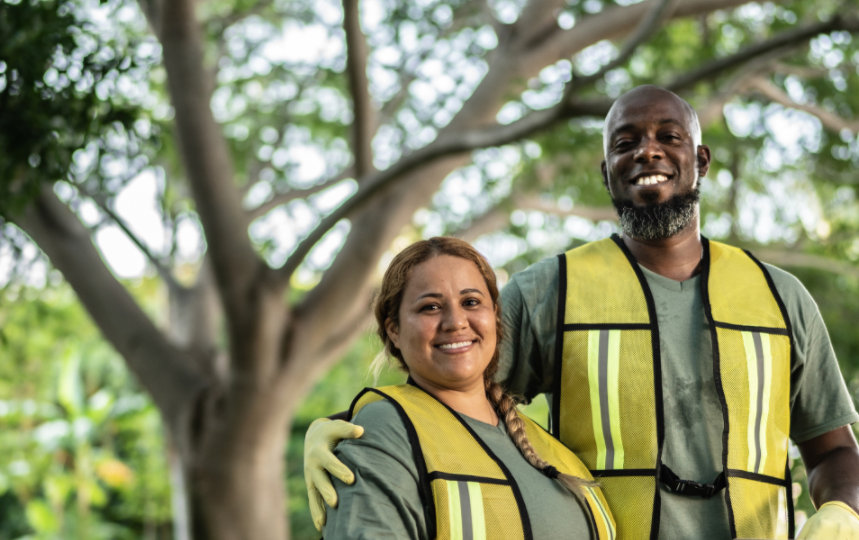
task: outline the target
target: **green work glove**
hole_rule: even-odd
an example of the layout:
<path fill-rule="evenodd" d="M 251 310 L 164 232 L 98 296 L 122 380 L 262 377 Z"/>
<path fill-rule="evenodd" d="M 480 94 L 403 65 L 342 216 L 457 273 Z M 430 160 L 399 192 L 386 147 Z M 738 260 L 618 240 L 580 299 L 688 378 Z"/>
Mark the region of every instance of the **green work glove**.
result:
<path fill-rule="evenodd" d="M 796 538 L 800 540 L 838 540 L 859 539 L 859 515 L 849 506 L 845 503 L 840 501 L 827 501 L 807 521 Z"/>
<path fill-rule="evenodd" d="M 332 507 L 337 506 L 337 494 L 327 472 L 347 484 L 354 483 L 354 473 L 334 456 L 333 449 L 341 439 L 359 438 L 363 433 L 363 427 L 340 420 L 331 420 L 327 418 L 321 418 L 312 422 L 305 435 L 304 446 L 304 473 L 313 523 L 318 531 L 322 531 L 326 517 L 325 503 Z"/>

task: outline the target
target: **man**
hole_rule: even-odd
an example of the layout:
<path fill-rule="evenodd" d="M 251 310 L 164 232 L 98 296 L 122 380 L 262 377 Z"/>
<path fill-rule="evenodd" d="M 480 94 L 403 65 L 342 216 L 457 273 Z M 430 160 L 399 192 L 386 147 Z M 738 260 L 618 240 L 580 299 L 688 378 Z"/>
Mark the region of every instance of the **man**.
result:
<path fill-rule="evenodd" d="M 738 249 L 701 238 L 699 224 L 699 183 L 710 167 L 710 150 L 702 144 L 696 113 L 683 99 L 661 88 L 642 85 L 621 96 L 610 109 L 604 128 L 603 180 L 619 213 L 623 235 L 579 247 L 557 258 L 545 260 L 513 276 L 502 295 L 504 328 L 499 375 L 509 389 L 528 398 L 544 392 L 550 395 L 552 433 L 577 453 L 599 479 L 617 521 L 620 538 L 682 538 L 783 537 L 791 535 L 792 511 L 788 456 L 788 436 L 796 442 L 806 467 L 812 499 L 819 508 L 802 529 L 803 538 L 859 538 L 859 452 L 850 425 L 859 419 L 843 381 L 822 320 L 811 296 L 794 277 Z M 329 496 L 333 490 L 313 478 L 315 463 L 334 460 L 329 452 L 308 452 L 306 465 L 312 507 L 316 496 L 315 520 L 319 515 L 317 485 Z M 322 422 L 308 432 L 307 445 L 311 451 L 334 443 L 316 434 L 329 426 Z"/>

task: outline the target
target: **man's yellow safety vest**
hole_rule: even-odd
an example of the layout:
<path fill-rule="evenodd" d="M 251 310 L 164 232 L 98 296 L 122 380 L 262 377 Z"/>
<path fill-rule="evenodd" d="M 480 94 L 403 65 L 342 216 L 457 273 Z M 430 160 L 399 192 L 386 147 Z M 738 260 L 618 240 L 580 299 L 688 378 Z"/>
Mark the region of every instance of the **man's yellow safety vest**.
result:
<path fill-rule="evenodd" d="M 704 239 L 701 281 L 704 308 L 713 343 L 714 379 L 724 418 L 722 472 L 711 485 L 680 479 L 661 461 L 665 420 L 662 402 L 662 387 L 659 331 L 653 298 L 643 273 L 619 236 L 588 244 L 559 255 L 560 281 L 558 346 L 552 413 L 552 433 L 579 456 L 599 481 L 617 521 L 618 538 L 656 538 L 659 531 L 660 485 L 675 493 L 701 497 L 720 496 L 725 497 L 732 538 L 774 538 L 780 514 L 788 520 L 788 535 L 793 536 L 793 514 L 788 463 L 790 376 L 792 333 L 785 308 L 764 266 L 744 250 Z"/>
<path fill-rule="evenodd" d="M 533 539 L 530 521 L 517 483 L 503 463 L 455 411 L 414 384 L 376 388 L 366 388 L 355 398 L 350 409 L 350 418 L 367 403 L 385 399 L 395 406 L 409 434 L 420 479 L 420 490 L 430 538 L 487 540 L 504 539 Z M 520 413 L 530 442 L 541 457 L 561 472 L 592 480 L 586 467 L 575 455 L 534 422 Z M 583 492 L 583 509 L 590 523 L 591 537 L 599 539 L 615 539 L 615 523 L 599 487 L 584 487 Z"/>

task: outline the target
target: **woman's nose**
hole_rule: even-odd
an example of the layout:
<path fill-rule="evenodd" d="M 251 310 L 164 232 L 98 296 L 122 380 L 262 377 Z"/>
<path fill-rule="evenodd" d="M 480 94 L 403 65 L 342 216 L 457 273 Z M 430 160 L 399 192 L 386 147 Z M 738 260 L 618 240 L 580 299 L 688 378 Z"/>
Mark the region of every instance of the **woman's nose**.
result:
<path fill-rule="evenodd" d="M 443 329 L 448 330 L 455 330 L 466 327 L 468 323 L 466 314 L 464 310 L 457 306 L 445 310 L 443 318 Z"/>

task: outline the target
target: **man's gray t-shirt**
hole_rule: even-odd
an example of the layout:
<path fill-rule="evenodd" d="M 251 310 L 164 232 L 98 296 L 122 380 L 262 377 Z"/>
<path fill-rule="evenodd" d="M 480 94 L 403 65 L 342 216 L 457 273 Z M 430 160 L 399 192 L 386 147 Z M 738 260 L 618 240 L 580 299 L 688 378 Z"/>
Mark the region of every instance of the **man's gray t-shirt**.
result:
<path fill-rule="evenodd" d="M 714 382 L 711 337 L 704 314 L 698 275 L 681 283 L 641 268 L 653 295 L 659 326 L 665 421 L 663 460 L 680 478 L 710 484 L 721 470 L 723 418 Z M 786 307 L 792 326 L 795 350 L 791 376 L 791 439 L 802 442 L 859 419 L 843 379 L 823 321 L 816 304 L 802 284 L 792 275 L 776 267 L 765 265 Z M 514 275 L 502 291 L 502 314 L 504 329 L 498 378 L 510 391 L 529 399 L 541 393 L 551 393 L 555 371 L 559 267 L 557 258 L 549 258 Z M 675 495 L 663 489 L 661 495 L 660 538 L 728 538 L 729 532 L 723 493 L 710 499 Z"/>

